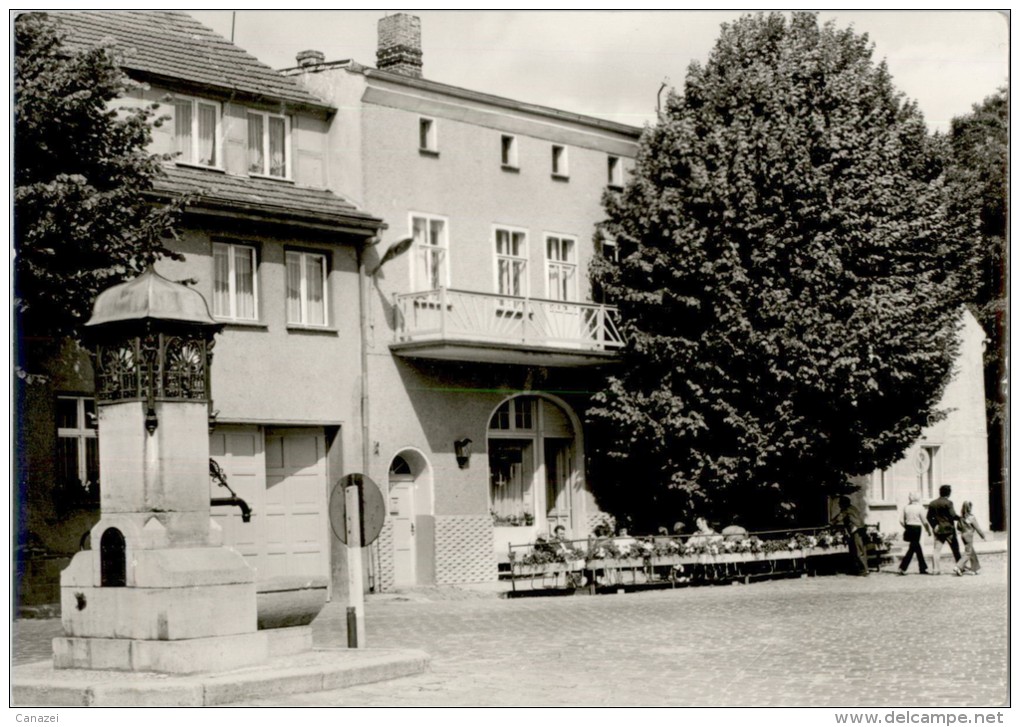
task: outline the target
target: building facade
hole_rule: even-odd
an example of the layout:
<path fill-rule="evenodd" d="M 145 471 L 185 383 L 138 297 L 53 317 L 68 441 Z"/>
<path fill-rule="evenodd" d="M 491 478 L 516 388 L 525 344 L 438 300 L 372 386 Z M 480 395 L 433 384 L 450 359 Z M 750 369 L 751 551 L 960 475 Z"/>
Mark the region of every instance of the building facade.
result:
<path fill-rule="evenodd" d="M 988 528 L 990 500 L 987 451 L 987 425 L 984 404 L 983 352 L 986 338 L 983 329 L 970 311 L 963 311 L 960 332 L 960 350 L 953 375 L 944 392 L 937 408 L 946 412 L 945 418 L 931 424 L 903 458 L 888 469 L 874 473 L 863 482 L 862 495 L 868 510 L 868 522 L 877 523 L 884 532 L 901 531 L 900 517 L 911 493 L 918 493 L 923 504 L 939 497 L 939 486 L 949 484 L 952 488 L 952 498 L 958 513 L 964 501 L 972 501 L 974 514 L 983 528 Z"/>
<path fill-rule="evenodd" d="M 593 302 L 586 269 L 593 255 L 613 250 L 596 244 L 603 194 L 620 188 L 634 161 L 640 129 L 450 86 L 422 78 L 419 19 L 399 13 L 379 20 L 378 69 L 351 61 L 329 62 L 313 51 L 302 54 L 297 67 L 286 71 L 339 109 L 330 137 L 330 183 L 388 222 L 375 260 L 369 265 L 371 292 L 366 303 L 370 438 L 369 476 L 389 489 L 389 518 L 373 554 L 374 587 L 492 580 L 508 557 L 508 544 L 525 544 L 563 523 L 570 537 L 585 538 L 600 511 L 587 483 L 583 413 L 621 344 L 612 307 Z"/>
<path fill-rule="evenodd" d="M 128 75 L 145 84 L 122 102 L 126 106 L 156 102 L 168 119 L 153 130 L 152 152 L 177 154 L 151 195 L 155 202 L 187 195 L 190 201 L 172 246 L 184 260 L 158 262 L 156 271 L 170 279 L 190 281 L 225 328 L 217 337 L 212 372 L 211 452 L 233 490 L 249 504 L 255 515 L 245 524 L 235 508 L 216 507 L 211 511 L 226 537 L 257 569 L 260 578 L 297 573 L 329 577 L 342 585 L 344 547 L 331 534 L 326 507 L 331 486 L 346 471 L 359 469 L 361 409 L 357 392 L 361 375 L 359 262 L 384 223 L 325 187 L 328 134 L 336 109 L 195 22 L 188 14 L 173 12 L 73 12 L 54 15 L 71 51 L 112 40 Z M 98 516 L 98 490 L 102 478 L 96 458 L 92 369 L 86 354 L 69 343 L 61 360 L 48 362 L 48 380 L 25 387 L 22 421 L 27 443 L 21 469 L 19 581 L 21 603 L 55 602 L 58 574 Z M 228 494 L 210 481 L 211 498 Z"/>

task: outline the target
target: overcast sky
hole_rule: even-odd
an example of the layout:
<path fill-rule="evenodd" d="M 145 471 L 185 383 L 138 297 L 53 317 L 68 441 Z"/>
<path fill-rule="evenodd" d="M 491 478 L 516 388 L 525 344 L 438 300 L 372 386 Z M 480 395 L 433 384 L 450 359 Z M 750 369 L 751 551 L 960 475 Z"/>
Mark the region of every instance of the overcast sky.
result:
<path fill-rule="evenodd" d="M 413 11 L 422 21 L 424 76 L 431 80 L 639 126 L 654 119 L 656 95 L 663 80 L 680 89 L 691 60 L 705 61 L 719 34 L 719 24 L 740 17 L 734 11 L 556 11 Z M 875 58 L 886 60 L 898 88 L 918 103 L 930 128 L 945 131 L 952 117 L 968 113 L 972 106 L 1008 82 L 1008 23 L 1005 15 L 989 11 L 825 11 L 819 17 L 867 33 L 875 45 Z M 296 52 L 307 49 L 323 50 L 327 60 L 352 59 L 375 66 L 376 24 L 385 11 L 238 11 L 236 19 L 234 42 L 274 68 L 294 66 Z M 192 11 L 198 20 L 229 39 L 232 11 Z"/>

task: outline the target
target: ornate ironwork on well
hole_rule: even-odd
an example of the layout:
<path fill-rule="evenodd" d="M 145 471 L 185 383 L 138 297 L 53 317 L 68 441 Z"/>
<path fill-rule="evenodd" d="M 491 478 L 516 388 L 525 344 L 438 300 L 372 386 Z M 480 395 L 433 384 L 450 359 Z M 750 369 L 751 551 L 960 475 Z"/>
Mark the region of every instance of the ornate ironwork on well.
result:
<path fill-rule="evenodd" d="M 210 399 L 209 376 L 213 352 L 214 340 L 200 333 L 189 335 L 147 331 L 126 339 L 97 345 L 95 363 L 98 389 L 97 398 L 101 401 L 140 400 L 206 400 Z"/>

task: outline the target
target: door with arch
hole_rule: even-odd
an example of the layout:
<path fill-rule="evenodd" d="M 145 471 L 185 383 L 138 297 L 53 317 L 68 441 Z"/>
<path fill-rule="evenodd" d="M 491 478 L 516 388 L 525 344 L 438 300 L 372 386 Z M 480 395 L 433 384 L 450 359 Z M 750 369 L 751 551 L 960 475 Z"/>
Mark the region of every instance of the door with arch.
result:
<path fill-rule="evenodd" d="M 416 584 L 416 533 L 415 522 L 414 477 L 407 462 L 399 456 L 394 459 L 389 472 L 389 514 L 392 524 L 394 573 L 394 585 L 398 587 Z"/>
<path fill-rule="evenodd" d="M 423 455 L 414 450 L 406 450 L 395 456 L 390 465 L 388 476 L 388 516 L 391 522 L 392 533 L 393 585 L 398 588 L 430 582 L 433 577 L 431 561 L 431 516 L 432 510 L 430 469 Z"/>

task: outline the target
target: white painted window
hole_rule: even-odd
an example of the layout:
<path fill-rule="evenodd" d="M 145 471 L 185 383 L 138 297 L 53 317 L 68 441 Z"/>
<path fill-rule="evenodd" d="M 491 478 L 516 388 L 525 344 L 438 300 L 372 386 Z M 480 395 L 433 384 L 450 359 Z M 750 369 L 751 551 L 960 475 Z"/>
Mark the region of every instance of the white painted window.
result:
<path fill-rule="evenodd" d="M 567 236 L 546 234 L 546 297 L 553 300 L 562 301 L 577 301 L 577 251 L 576 238 Z"/>
<path fill-rule="evenodd" d="M 265 112 L 248 111 L 247 117 L 248 155 L 248 170 L 250 174 L 282 178 L 291 178 L 290 134 L 291 126 L 289 117 Z"/>
<path fill-rule="evenodd" d="M 174 149 L 178 154 L 177 161 L 201 166 L 216 167 L 221 165 L 219 148 L 220 130 L 220 107 L 218 103 L 192 98 L 175 98 L 173 102 L 174 112 Z"/>
<path fill-rule="evenodd" d="M 569 176 L 569 171 L 567 149 L 565 146 L 553 144 L 552 147 L 552 176 L 561 177 L 565 178 Z"/>
<path fill-rule="evenodd" d="M 501 162 L 503 166 L 517 169 L 518 163 L 517 138 L 512 135 L 501 135 Z"/>
<path fill-rule="evenodd" d="M 497 291 L 501 295 L 523 297 L 528 296 L 527 273 L 527 236 L 525 231 L 506 227 L 495 227 L 495 238 Z"/>
<path fill-rule="evenodd" d="M 884 502 L 888 500 L 891 493 L 888 488 L 888 472 L 883 470 L 877 470 L 872 473 L 869 500 L 872 502 Z"/>
<path fill-rule="evenodd" d="M 623 187 L 623 182 L 622 163 L 619 157 L 611 155 L 607 156 L 607 182 L 610 187 Z"/>
<path fill-rule="evenodd" d="M 435 290 L 449 285 L 448 264 L 447 254 L 448 248 L 447 223 L 445 218 L 427 214 L 411 213 L 411 223 L 414 251 L 412 262 L 412 282 L 414 291 Z"/>
<path fill-rule="evenodd" d="M 287 323 L 291 324 L 313 326 L 326 326 L 328 322 L 327 278 L 328 273 L 325 255 L 306 252 L 286 251 L 286 269 L 287 273 L 286 294 Z"/>
<path fill-rule="evenodd" d="M 435 120 L 430 118 L 422 117 L 419 120 L 419 148 L 421 151 L 438 152 L 436 125 Z"/>
<path fill-rule="evenodd" d="M 236 320 L 258 320 L 258 292 L 256 252 L 255 248 L 248 245 L 228 243 L 213 243 L 214 271 L 213 312 L 215 317 Z"/>
<path fill-rule="evenodd" d="M 99 500 L 99 461 L 97 433 L 93 423 L 96 412 L 95 403 L 92 398 L 72 396 L 58 396 L 56 404 L 57 444 L 56 468 L 57 472 L 57 481 L 61 488 L 63 497 L 68 499 L 67 505 L 97 504 Z"/>

